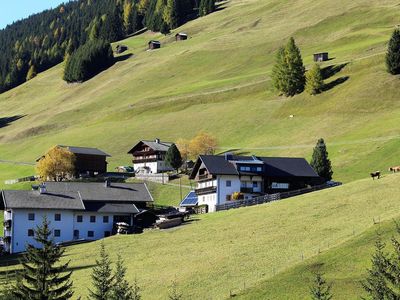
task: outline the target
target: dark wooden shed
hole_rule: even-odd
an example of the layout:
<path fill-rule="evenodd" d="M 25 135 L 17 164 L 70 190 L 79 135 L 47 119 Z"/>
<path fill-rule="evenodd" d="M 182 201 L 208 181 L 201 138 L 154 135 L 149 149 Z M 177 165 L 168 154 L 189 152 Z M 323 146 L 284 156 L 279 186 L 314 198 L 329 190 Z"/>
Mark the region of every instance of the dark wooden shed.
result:
<path fill-rule="evenodd" d="M 175 36 L 176 41 L 180 41 L 189 39 L 188 38 L 188 35 L 185 33 L 177 33 Z"/>
<path fill-rule="evenodd" d="M 319 53 L 315 53 L 314 56 L 314 62 L 321 62 L 329 60 L 329 57 L 328 52 L 323 52 Z"/>
<path fill-rule="evenodd" d="M 148 45 L 148 49 L 151 50 L 152 50 L 156 49 L 161 48 L 161 43 L 158 41 L 153 40 L 149 41 Z"/>

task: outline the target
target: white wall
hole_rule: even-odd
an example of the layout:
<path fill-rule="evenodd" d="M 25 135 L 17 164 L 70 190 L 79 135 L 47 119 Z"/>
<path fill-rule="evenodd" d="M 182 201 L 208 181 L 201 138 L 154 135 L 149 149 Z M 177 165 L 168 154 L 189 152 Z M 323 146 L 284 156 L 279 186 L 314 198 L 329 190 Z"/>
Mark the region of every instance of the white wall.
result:
<path fill-rule="evenodd" d="M 169 171 L 173 171 L 174 170 L 163 161 L 158 161 L 156 162 L 139 163 L 135 163 L 133 166 L 135 171 L 141 168 L 148 167 L 146 168 L 150 168 L 151 173 L 155 174 L 157 173 Z"/>
<path fill-rule="evenodd" d="M 216 211 L 217 195 L 216 193 L 214 193 L 210 194 L 202 195 L 198 196 L 198 205 L 208 205 L 208 212 L 214 212 Z"/>
<path fill-rule="evenodd" d="M 228 175 L 221 175 L 219 176 L 218 177 L 218 188 L 217 193 L 218 191 L 218 204 L 223 204 L 227 202 L 226 197 L 227 195 L 231 195 L 235 192 L 240 192 L 241 184 L 241 182 L 238 176 Z M 228 180 L 229 181 L 231 182 L 231 186 L 229 188 L 227 185 Z"/>
<path fill-rule="evenodd" d="M 112 232 L 113 226 L 113 216 L 118 214 L 101 214 L 93 212 L 75 212 L 74 219 L 73 230 L 79 230 L 79 239 L 95 240 L 100 239 L 105 237 L 104 233 L 107 231 Z M 84 218 L 82 223 L 77 222 L 77 216 L 80 215 Z M 96 222 L 91 224 L 90 220 L 90 216 L 96 216 Z M 88 231 L 94 231 L 94 237 L 88 237 Z M 108 223 L 103 223 L 103 216 L 108 216 Z"/>

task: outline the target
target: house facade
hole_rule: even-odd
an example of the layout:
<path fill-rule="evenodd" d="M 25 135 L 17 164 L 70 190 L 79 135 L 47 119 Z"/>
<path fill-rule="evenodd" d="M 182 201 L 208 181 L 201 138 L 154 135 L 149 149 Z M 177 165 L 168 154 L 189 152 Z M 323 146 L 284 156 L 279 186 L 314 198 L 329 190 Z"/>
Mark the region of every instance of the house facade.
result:
<path fill-rule="evenodd" d="M 143 140 L 138 143 L 127 153 L 133 155 L 133 160 L 132 160 L 135 173 L 148 174 L 154 174 L 166 172 L 173 171 L 173 168 L 166 164 L 165 159 L 166 154 L 169 149 L 173 143 L 168 142 L 164 142 L 157 138 L 153 141 L 147 140 Z"/>
<path fill-rule="evenodd" d="M 207 155 L 199 157 L 196 163 L 190 178 L 196 180 L 197 186 L 195 191 L 198 196 L 198 206 L 206 206 L 209 213 L 215 211 L 216 206 L 231 201 L 243 199 L 248 199 L 265 194 L 274 193 L 298 189 L 309 186 L 316 185 L 321 183 L 321 179 L 304 158 L 274 158 L 250 156 L 236 156 L 229 154 L 223 156 Z"/>
<path fill-rule="evenodd" d="M 135 217 L 145 210 L 146 204 L 153 200 L 145 184 L 97 183 L 48 182 L 36 189 L 29 191 L 1 191 L 1 207 L 4 211 L 4 234 L 5 250 L 10 253 L 24 252 L 28 243 L 36 246 L 34 239 L 34 229 L 41 224 L 45 215 L 50 224 L 52 232 L 52 237 L 56 243 L 60 243 L 78 240 L 97 240 L 112 235 L 117 222 L 123 222 L 131 226 L 137 226 Z"/>

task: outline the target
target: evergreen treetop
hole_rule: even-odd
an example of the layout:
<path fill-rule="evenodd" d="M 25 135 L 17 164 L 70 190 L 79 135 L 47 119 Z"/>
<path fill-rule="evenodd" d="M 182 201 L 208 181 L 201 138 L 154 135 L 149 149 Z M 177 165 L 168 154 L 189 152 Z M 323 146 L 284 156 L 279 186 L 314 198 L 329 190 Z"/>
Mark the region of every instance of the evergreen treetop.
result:
<path fill-rule="evenodd" d="M 315 274 L 314 284 L 310 288 L 311 299 L 314 300 L 328 300 L 332 299 L 331 289 L 331 285 L 327 283 L 322 274 L 318 272 L 318 273 Z"/>
<path fill-rule="evenodd" d="M 170 148 L 168 150 L 165 157 L 165 162 L 174 169 L 177 170 L 182 166 L 182 159 L 181 154 L 178 148 L 175 144 L 172 144 Z"/>
<path fill-rule="evenodd" d="M 314 95 L 318 94 L 322 91 L 324 83 L 321 71 L 319 64 L 314 64 L 312 68 L 306 73 L 306 85 L 305 89 L 310 95 Z"/>
<path fill-rule="evenodd" d="M 386 64 L 388 72 L 394 75 L 400 74 L 400 29 L 395 29 L 392 35 L 388 45 L 388 48 L 386 56 Z"/>
<path fill-rule="evenodd" d="M 314 149 L 312 157 L 310 164 L 317 174 L 321 177 L 328 181 L 332 179 L 333 171 L 332 172 L 331 162 L 328 157 L 328 154 L 326 146 L 324 139 L 320 138 L 322 139 L 319 139 Z"/>
<path fill-rule="evenodd" d="M 110 300 L 139 300 L 140 298 L 139 290 L 137 290 L 137 285 L 135 290 L 128 282 L 125 277 L 126 277 L 126 267 L 124 266 L 124 262 L 120 255 L 118 255 L 114 277 L 114 284 L 112 288 Z"/>

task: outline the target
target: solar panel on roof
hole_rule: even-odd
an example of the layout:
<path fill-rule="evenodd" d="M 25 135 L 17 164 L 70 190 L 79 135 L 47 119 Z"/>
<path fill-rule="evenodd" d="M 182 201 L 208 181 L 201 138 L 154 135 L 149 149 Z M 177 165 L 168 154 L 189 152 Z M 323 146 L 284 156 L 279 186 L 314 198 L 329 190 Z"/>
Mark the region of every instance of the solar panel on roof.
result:
<path fill-rule="evenodd" d="M 193 206 L 197 205 L 198 201 L 198 199 L 197 194 L 193 191 L 191 191 L 183 200 L 180 204 L 180 206 Z"/>

